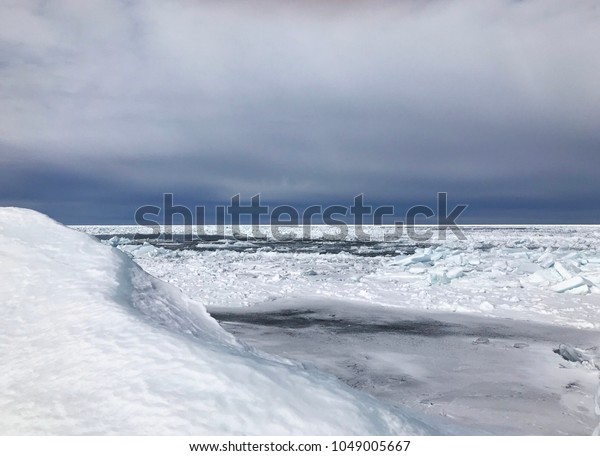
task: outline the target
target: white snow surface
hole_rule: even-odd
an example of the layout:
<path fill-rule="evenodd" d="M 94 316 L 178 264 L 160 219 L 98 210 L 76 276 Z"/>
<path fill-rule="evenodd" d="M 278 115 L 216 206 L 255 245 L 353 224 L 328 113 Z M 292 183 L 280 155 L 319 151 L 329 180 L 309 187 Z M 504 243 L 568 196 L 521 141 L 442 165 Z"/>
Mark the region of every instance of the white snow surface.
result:
<path fill-rule="evenodd" d="M 191 300 L 178 289 L 147 274 L 124 254 L 81 233 L 67 228 L 36 212 L 15 208 L 0 208 L 0 358 L 3 364 L 0 379 L 0 434 L 194 434 L 416 434 L 436 432 L 433 428 L 344 385 L 332 377 L 279 358 L 263 355 L 238 342 L 209 316 L 202 305 L 204 283 L 214 280 L 215 274 L 202 275 L 201 258 L 172 258 L 196 266 L 188 271 L 196 278 Z"/>

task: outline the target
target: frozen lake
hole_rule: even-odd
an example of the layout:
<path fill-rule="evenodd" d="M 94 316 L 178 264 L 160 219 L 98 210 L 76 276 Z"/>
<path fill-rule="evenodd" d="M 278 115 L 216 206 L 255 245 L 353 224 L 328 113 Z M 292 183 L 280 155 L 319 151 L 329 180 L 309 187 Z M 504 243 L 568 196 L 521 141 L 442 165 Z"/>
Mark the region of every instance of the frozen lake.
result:
<path fill-rule="evenodd" d="M 204 305 L 226 330 L 257 350 L 296 361 L 338 377 L 347 384 L 389 403 L 441 421 L 442 425 L 461 433 L 524 434 L 591 434 L 598 423 L 595 408 L 598 375 L 600 335 L 600 228 L 596 226 L 548 226 L 464 227 L 466 240 L 459 240 L 449 233 L 448 239 L 417 243 L 404 239 L 384 241 L 385 227 L 369 227 L 369 242 L 351 234 L 335 240 L 334 227 L 314 228 L 312 239 L 275 240 L 267 236 L 240 241 L 232 237 L 218 238 L 215 227 L 186 243 L 176 235 L 172 241 L 150 238 L 133 239 L 140 227 L 78 227 L 125 252 L 151 274 L 173 284 Z M 555 352 L 560 346 L 565 357 Z"/>

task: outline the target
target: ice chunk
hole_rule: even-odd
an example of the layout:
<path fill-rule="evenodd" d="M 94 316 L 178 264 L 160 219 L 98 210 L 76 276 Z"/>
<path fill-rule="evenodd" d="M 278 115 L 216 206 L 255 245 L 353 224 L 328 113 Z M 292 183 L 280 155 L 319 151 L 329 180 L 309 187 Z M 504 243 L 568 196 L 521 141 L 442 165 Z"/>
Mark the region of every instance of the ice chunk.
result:
<path fill-rule="evenodd" d="M 491 266 L 492 271 L 493 270 L 504 271 L 508 268 L 508 265 L 506 261 L 500 260 L 502 261 L 494 261 Z"/>
<path fill-rule="evenodd" d="M 486 301 L 482 302 L 479 307 L 482 311 L 486 312 L 490 312 L 494 310 L 494 306 L 490 303 Z"/>
<path fill-rule="evenodd" d="M 448 263 L 449 263 L 461 266 L 465 264 L 464 255 L 462 254 L 456 254 L 447 258 Z"/>
<path fill-rule="evenodd" d="M 576 276 L 566 280 L 565 280 L 549 288 L 553 291 L 561 293 L 582 287 L 585 287 L 587 293 L 587 289 L 591 283 L 584 278 L 580 276 Z"/>
<path fill-rule="evenodd" d="M 145 241 L 143 245 L 135 244 L 123 245 L 119 244 L 119 249 L 128 254 L 133 258 L 150 257 L 155 257 L 161 254 L 167 253 L 166 249 L 161 247 L 157 247 Z"/>
<path fill-rule="evenodd" d="M 132 242 L 130 239 L 122 237 L 114 236 L 109 239 L 106 241 L 102 241 L 111 246 L 116 247 L 120 245 L 130 244 Z"/>
<path fill-rule="evenodd" d="M 585 295 L 589 293 L 591 288 L 587 285 L 581 285 L 581 286 L 567 290 L 565 293 L 573 294 L 578 295 Z"/>
<path fill-rule="evenodd" d="M 555 262 L 553 266 L 554 270 L 559 273 L 562 278 L 566 280 L 572 278 L 573 274 L 567 270 L 563 264 L 559 262 Z"/>
<path fill-rule="evenodd" d="M 445 271 L 442 269 L 433 269 L 429 271 L 429 278 L 430 284 L 434 285 L 445 284 L 450 282 L 450 280 L 446 275 Z"/>
<path fill-rule="evenodd" d="M 435 262 L 443 258 L 445 254 L 444 253 L 444 252 L 438 249 L 438 250 L 431 254 L 431 261 Z"/>
<path fill-rule="evenodd" d="M 534 273 L 540 270 L 540 266 L 534 263 L 526 262 L 520 262 L 517 264 L 517 268 L 520 272 L 527 273 Z"/>
<path fill-rule="evenodd" d="M 545 253 L 538 259 L 538 263 L 542 268 L 547 269 L 553 266 L 555 262 L 555 260 L 554 256 L 548 253 Z"/>
<path fill-rule="evenodd" d="M 431 262 L 431 256 L 428 254 L 417 254 L 417 253 L 411 256 L 407 257 L 400 260 L 394 261 L 390 264 L 394 265 L 407 266 L 413 264 L 427 262 Z"/>
<path fill-rule="evenodd" d="M 569 361 L 583 364 L 587 368 L 600 370 L 600 359 L 598 356 L 598 347 L 594 347 L 587 349 L 583 349 L 575 347 L 569 344 L 560 344 L 558 348 L 553 350 L 556 353 L 566 360 Z"/>
<path fill-rule="evenodd" d="M 428 269 L 424 266 L 413 266 L 408 269 L 408 272 L 412 274 L 422 274 L 426 272 L 427 270 Z"/>
<path fill-rule="evenodd" d="M 460 277 L 464 275 L 464 269 L 460 267 L 455 267 L 447 271 L 446 275 L 448 279 L 452 280 Z"/>
<path fill-rule="evenodd" d="M 572 260 L 565 260 L 564 263 L 568 269 L 569 272 L 573 274 L 578 274 L 582 270 L 578 267 L 582 264 L 578 261 Z"/>
<path fill-rule="evenodd" d="M 527 280 L 531 283 L 543 285 L 549 285 L 556 282 L 562 280 L 562 276 L 558 272 L 552 268 L 548 269 L 540 270 L 529 276 Z"/>
<path fill-rule="evenodd" d="M 572 346 L 567 344 L 560 344 L 558 348 L 553 350 L 565 360 L 573 362 L 580 362 L 584 361 L 583 351 Z"/>

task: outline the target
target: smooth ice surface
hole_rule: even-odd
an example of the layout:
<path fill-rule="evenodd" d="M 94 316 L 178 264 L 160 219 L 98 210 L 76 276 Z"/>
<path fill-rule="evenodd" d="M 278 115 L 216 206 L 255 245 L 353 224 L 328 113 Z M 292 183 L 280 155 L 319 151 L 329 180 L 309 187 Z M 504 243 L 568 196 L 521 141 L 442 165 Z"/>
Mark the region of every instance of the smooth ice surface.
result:
<path fill-rule="evenodd" d="M 280 354 L 332 373 L 353 387 L 371 394 L 386 402 L 415 410 L 441 420 L 449 428 L 463 426 L 462 433 L 482 433 L 520 435 L 590 435 L 597 424 L 594 397 L 598 383 L 599 352 L 592 348 L 600 338 L 600 332 L 528 322 L 453 313 L 416 312 L 392 307 L 376 308 L 327 299 L 317 301 L 294 299 L 251 308 L 211 308 L 211 313 L 228 331 L 266 352 Z"/>
<path fill-rule="evenodd" d="M 180 290 L 147 274 L 123 253 L 32 211 L 13 208 L 0 208 L 0 358 L 3 364 L 0 379 L 0 434 L 411 434 L 437 431 L 342 384 L 332 377 L 281 358 L 262 355 L 239 343 L 213 320 L 198 301 L 187 298 Z"/>

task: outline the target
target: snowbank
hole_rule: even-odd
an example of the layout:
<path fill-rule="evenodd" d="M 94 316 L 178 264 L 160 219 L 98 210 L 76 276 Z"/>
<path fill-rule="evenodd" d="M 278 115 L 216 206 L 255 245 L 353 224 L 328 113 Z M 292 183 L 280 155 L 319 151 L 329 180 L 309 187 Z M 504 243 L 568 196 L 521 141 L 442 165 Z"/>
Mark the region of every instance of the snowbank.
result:
<path fill-rule="evenodd" d="M 433 432 L 426 425 L 386 408 L 373 399 L 345 387 L 332 378 L 285 362 L 263 357 L 240 345 L 208 315 L 202 305 L 185 297 L 178 289 L 146 274 L 122 252 L 97 242 L 86 235 L 69 229 L 36 212 L 14 208 L 0 208 L 0 358 L 2 362 L 0 381 L 0 434 L 405 434 Z"/>

